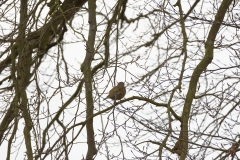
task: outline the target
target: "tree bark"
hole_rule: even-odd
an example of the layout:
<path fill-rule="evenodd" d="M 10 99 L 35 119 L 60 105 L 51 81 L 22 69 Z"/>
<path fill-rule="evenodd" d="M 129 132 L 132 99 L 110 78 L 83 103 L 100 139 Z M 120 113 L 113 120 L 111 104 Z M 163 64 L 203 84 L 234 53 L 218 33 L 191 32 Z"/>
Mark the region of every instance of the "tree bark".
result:
<path fill-rule="evenodd" d="M 86 49 L 86 54 L 85 59 L 81 67 L 81 71 L 83 72 L 84 76 L 85 84 L 86 104 L 86 119 L 94 114 L 93 113 L 94 107 L 93 103 L 92 88 L 92 76 L 91 63 L 95 53 L 94 45 L 95 43 L 95 37 L 97 28 L 96 23 L 96 1 L 94 0 L 90 0 L 88 1 L 89 11 L 89 32 L 88 39 L 86 43 L 87 48 Z M 92 118 L 86 123 L 87 139 L 88 150 L 87 152 L 86 159 L 89 160 L 93 159 L 93 157 L 97 152 L 97 150 L 95 144 L 95 139 L 93 123 L 93 118 Z"/>
<path fill-rule="evenodd" d="M 215 19 L 208 35 L 207 42 L 206 40 L 205 47 L 205 55 L 201 61 L 194 70 L 190 81 L 189 87 L 184 105 L 182 116 L 182 120 L 181 131 L 180 135 L 183 135 L 182 139 L 183 139 L 181 144 L 182 144 L 180 160 L 185 160 L 188 152 L 188 125 L 191 108 L 192 103 L 195 96 L 197 84 L 200 76 L 206 69 L 213 59 L 213 55 L 214 45 L 215 39 L 222 23 L 225 15 L 230 5 L 233 0 L 223 0 L 217 13 L 215 17 Z"/>

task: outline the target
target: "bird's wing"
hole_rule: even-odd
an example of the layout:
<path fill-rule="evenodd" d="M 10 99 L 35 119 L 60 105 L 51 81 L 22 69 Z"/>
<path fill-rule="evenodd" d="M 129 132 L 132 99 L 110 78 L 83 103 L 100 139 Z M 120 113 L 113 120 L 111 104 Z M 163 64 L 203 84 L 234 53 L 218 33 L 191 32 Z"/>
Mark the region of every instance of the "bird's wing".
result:
<path fill-rule="evenodd" d="M 110 90 L 109 95 L 114 95 L 117 91 L 118 93 L 118 87 L 116 86 L 114 87 Z"/>

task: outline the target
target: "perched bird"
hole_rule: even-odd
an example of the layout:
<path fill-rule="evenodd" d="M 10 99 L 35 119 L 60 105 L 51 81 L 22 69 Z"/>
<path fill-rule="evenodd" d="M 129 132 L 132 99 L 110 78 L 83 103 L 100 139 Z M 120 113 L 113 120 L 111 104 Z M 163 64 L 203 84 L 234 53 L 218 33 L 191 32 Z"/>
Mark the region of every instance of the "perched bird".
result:
<path fill-rule="evenodd" d="M 113 87 L 109 92 L 109 94 L 105 99 L 109 98 L 113 100 L 118 100 L 122 99 L 125 95 L 126 94 L 126 90 L 123 82 L 119 82 L 117 86 Z"/>

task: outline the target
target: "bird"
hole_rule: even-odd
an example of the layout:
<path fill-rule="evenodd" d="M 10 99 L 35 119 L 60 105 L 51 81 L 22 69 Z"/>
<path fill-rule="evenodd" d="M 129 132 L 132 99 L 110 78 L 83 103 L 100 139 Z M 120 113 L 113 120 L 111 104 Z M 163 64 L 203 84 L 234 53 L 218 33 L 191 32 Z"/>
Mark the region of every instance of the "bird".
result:
<path fill-rule="evenodd" d="M 125 95 L 126 93 L 126 89 L 123 82 L 119 82 L 118 85 L 113 87 L 109 92 L 109 95 L 104 99 L 108 99 L 109 98 L 113 100 L 118 100 L 122 99 Z"/>

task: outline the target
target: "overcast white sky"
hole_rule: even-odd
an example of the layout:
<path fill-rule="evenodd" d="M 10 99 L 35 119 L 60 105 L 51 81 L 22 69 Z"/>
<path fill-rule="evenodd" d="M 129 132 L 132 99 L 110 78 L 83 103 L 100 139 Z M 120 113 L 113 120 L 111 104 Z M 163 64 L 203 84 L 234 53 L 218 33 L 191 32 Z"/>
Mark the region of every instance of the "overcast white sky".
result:
<path fill-rule="evenodd" d="M 70 44 L 64 44 L 64 54 L 66 61 L 70 64 L 69 71 L 76 79 L 80 79 L 80 66 L 84 59 L 85 55 L 85 43 L 81 42 L 78 42 L 80 35 L 75 32 L 75 33 L 68 27 L 69 29 L 64 38 L 64 42 Z M 47 55 L 45 61 L 41 66 L 39 72 L 46 74 L 53 75 L 49 81 L 49 76 L 39 77 L 41 90 L 51 95 L 53 91 L 51 88 L 44 84 L 44 82 L 52 82 L 51 87 L 58 86 L 57 78 L 55 73 L 56 65 L 55 59 Z M 134 30 L 136 23 L 131 26 L 124 34 L 120 35 L 122 44 L 119 42 L 119 53 L 128 50 L 127 46 L 131 46 L 132 42 L 128 40 L 128 37 L 134 38 L 138 35 L 144 32 L 149 23 L 146 21 L 140 21 L 138 30 Z M 127 72 L 118 68 L 117 76 L 117 80 L 125 82 L 127 86 L 131 83 L 135 76 L 142 75 L 145 71 L 134 64 L 128 64 L 126 67 Z M 70 160 L 80 159 L 86 155 L 87 150 L 85 128 L 79 137 L 77 142 L 83 142 L 75 144 L 70 153 L 69 156 Z M 149 60 L 145 61 L 142 57 L 139 59 L 139 63 L 145 63 L 149 66 L 149 70 L 155 66 L 151 66 L 156 59 L 156 56 L 162 52 L 155 49 L 151 50 L 151 51 L 147 48 L 132 54 L 136 57 L 138 55 L 149 54 L 150 56 Z M 23 159 L 25 152 L 24 140 L 22 134 L 23 128 L 18 128 L 18 134 L 19 136 L 14 144 L 19 145 L 15 148 L 17 152 L 13 151 L 12 157 L 18 157 L 15 159 Z M 215 56 L 213 62 L 209 67 L 215 68 L 214 62 L 222 66 L 228 65 L 229 61 L 229 54 L 223 49 L 221 50 L 215 50 Z M 102 119 L 98 115 L 94 120 L 96 139 L 99 142 L 102 136 L 98 130 L 102 130 L 102 120 L 104 125 L 104 128 L 108 121 L 108 118 L 112 119 L 112 115 L 108 116 L 108 114 L 103 114 Z M 53 98 L 49 106 L 45 103 L 42 104 L 42 111 L 50 110 L 50 112 L 54 114 L 62 104 L 59 95 Z M 87 14 L 82 17 L 80 16 L 73 21 L 73 25 L 80 28 L 83 22 L 85 23 L 83 27 L 87 30 L 82 34 L 87 38 L 88 28 L 88 16 Z M 66 124 L 70 123 L 78 107 L 74 101 L 69 107 L 74 107 L 65 111 L 64 120 Z M 144 1 L 139 1 L 139 7 L 135 11 L 128 9 L 126 14 L 128 18 L 134 18 L 137 14 L 146 12 L 150 4 L 149 4 L 143 9 L 141 5 L 145 3 Z M 198 36 L 200 40 L 206 40 L 206 36 L 209 30 L 200 28 L 193 28 L 192 31 Z M 119 141 L 117 136 L 116 136 L 108 141 L 110 147 L 111 145 L 111 141 L 113 146 L 108 148 L 111 152 L 115 151 L 115 154 L 119 153 L 119 145 L 113 144 Z M 78 84 L 63 89 L 65 93 L 63 98 L 64 102 L 73 94 Z M 130 97 L 134 95 L 138 96 L 138 92 L 133 91 L 138 89 L 132 86 L 129 86 L 128 91 L 125 97 Z M 0 148 L 0 153 L 5 160 L 7 146 L 7 142 L 4 142 Z M 107 101 L 103 101 L 99 107 L 97 102 L 95 107 L 103 109 L 110 106 L 112 104 Z M 122 114 L 117 117 L 118 124 L 125 123 L 127 117 Z M 145 108 L 137 114 L 140 116 L 149 116 L 147 114 L 152 111 Z M 124 148 L 125 156 L 131 159 L 132 152 L 131 148 Z M 188 46 L 189 54 L 196 52 L 204 53 L 204 51 L 199 51 L 195 48 Z M 128 108 L 126 107 L 133 105 L 129 102 L 116 106 L 121 109 Z M 202 9 L 203 13 L 211 10 L 211 5 L 206 4 Z M 189 9 L 189 5 L 188 1 L 183 1 L 183 5 L 185 13 Z M 105 30 L 106 26 L 102 26 L 98 27 L 98 35 L 102 36 L 104 34 L 100 32 Z M 105 159 L 105 156 L 100 153 L 104 148 L 98 153 L 96 160 Z M 34 90 L 35 84 L 33 83 L 28 87 L 29 95 Z M 161 38 L 158 43 L 161 45 L 165 45 L 168 39 Z M 195 66 L 200 60 L 193 59 L 189 64 L 190 65 Z M 107 77 L 99 86 L 99 88 L 104 87 L 109 79 Z M 111 54 L 115 54 L 116 50 L 116 45 L 112 45 L 111 50 Z M 107 126 L 108 131 L 115 130 L 110 122 Z M 112 86 L 108 86 L 102 98 L 106 97 L 108 92 Z M 130 62 L 132 57 L 126 56 L 122 61 Z M 42 129 L 48 123 L 45 120 L 41 120 Z M 183 88 L 182 95 L 186 94 L 188 85 Z M 103 12 L 102 5 L 104 4 L 99 4 L 97 10 Z M 150 39 L 152 32 L 151 32 L 142 39 Z M 78 117 L 77 121 L 84 121 L 84 117 Z M 117 132 L 124 135 L 124 130 L 119 129 Z M 48 52 L 58 52 L 55 47 Z M 102 17 L 98 16 L 97 22 L 101 22 Z M 54 141 L 57 137 L 52 135 L 51 140 Z M 188 33 L 188 37 L 193 37 L 193 33 Z M 85 107 L 84 103 L 81 103 L 80 108 Z M 211 154 L 208 159 L 212 158 L 216 155 Z M 179 126 L 179 122 L 172 126 L 175 127 Z M 65 72 L 60 75 L 65 78 Z M 191 71 L 184 73 L 191 75 Z M 141 105 L 141 101 L 135 104 L 137 105 Z M 171 4 L 175 4 L 175 1 L 170 1 Z M 0 25 L 7 25 L 2 22 L 1 21 Z M 191 24 L 191 22 L 186 22 L 186 25 Z M 24 124 L 22 119 L 19 124 Z M 207 123 L 213 121 L 210 118 Z M 150 137 L 142 137 L 147 140 Z M 201 122 L 201 118 L 196 120 L 197 121 Z M 109 7 L 113 5 L 108 2 Z M 76 134 L 79 127 L 75 129 Z M 113 69 L 109 69 L 110 72 L 113 72 Z M 72 132 L 67 136 L 71 137 Z M 74 43 L 69 43 L 69 41 L 76 42 Z M 129 0 L 132 5 L 137 2 L 133 3 Z M 157 146 L 151 150 L 157 149 Z M 228 34 L 225 34 L 227 39 Z M 177 15 L 173 15 L 172 16 L 177 17 Z M 203 120 L 206 117 L 202 117 Z M 51 160 L 51 157 L 47 158 Z M 159 137 L 155 137 L 160 139 Z"/>

